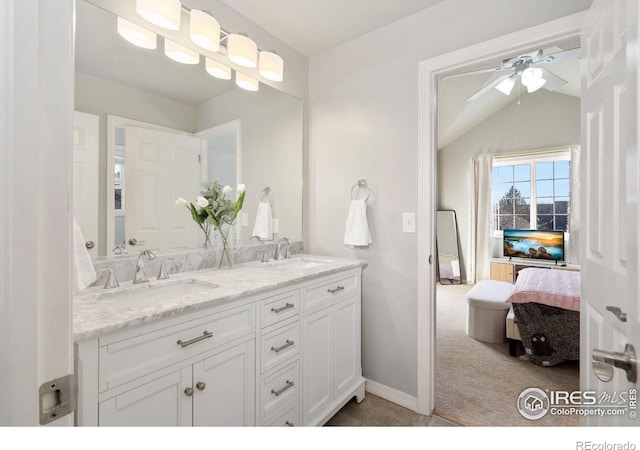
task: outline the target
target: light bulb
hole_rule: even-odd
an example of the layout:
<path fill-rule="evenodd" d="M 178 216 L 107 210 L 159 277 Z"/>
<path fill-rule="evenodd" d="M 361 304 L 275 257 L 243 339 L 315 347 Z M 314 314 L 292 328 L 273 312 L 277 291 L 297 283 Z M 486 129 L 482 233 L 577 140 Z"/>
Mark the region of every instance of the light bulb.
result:
<path fill-rule="evenodd" d="M 505 95 L 509 96 L 515 84 L 515 79 L 511 76 L 504 80 L 496 86 L 496 89 Z"/>
<path fill-rule="evenodd" d="M 207 57 L 205 60 L 205 67 L 207 72 L 211 75 L 217 78 L 227 80 L 231 79 L 231 69 L 228 67 L 222 64 Z"/>
<path fill-rule="evenodd" d="M 136 10 L 139 15 L 151 23 L 159 27 L 171 30 L 179 30 L 182 10 L 182 6 L 179 0 L 136 0 Z"/>
<path fill-rule="evenodd" d="M 198 64 L 200 55 L 195 51 L 188 48 L 171 40 L 165 39 L 165 43 L 164 50 L 165 55 L 171 59 L 177 62 L 185 64 Z"/>
<path fill-rule="evenodd" d="M 219 52 L 220 36 L 220 26 L 217 20 L 208 14 L 202 11 L 193 9 L 195 10 L 191 10 L 190 21 L 190 36 L 193 42 L 204 49 L 216 52 Z"/>
<path fill-rule="evenodd" d="M 120 17 L 117 17 L 117 31 L 125 40 L 139 47 L 147 49 L 155 49 L 157 46 L 157 35 L 153 32 Z"/>
<path fill-rule="evenodd" d="M 250 91 L 258 91 L 259 87 L 259 82 L 255 79 L 246 75 L 243 73 L 236 71 L 236 85 L 243 89 Z"/>
<path fill-rule="evenodd" d="M 229 34 L 227 37 L 227 55 L 231 61 L 241 66 L 253 68 L 257 66 L 257 46 L 254 41 L 253 41 L 244 34 Z"/>
<path fill-rule="evenodd" d="M 279 82 L 283 80 L 283 59 L 273 51 L 259 51 L 259 73 L 265 78 L 269 80 Z"/>

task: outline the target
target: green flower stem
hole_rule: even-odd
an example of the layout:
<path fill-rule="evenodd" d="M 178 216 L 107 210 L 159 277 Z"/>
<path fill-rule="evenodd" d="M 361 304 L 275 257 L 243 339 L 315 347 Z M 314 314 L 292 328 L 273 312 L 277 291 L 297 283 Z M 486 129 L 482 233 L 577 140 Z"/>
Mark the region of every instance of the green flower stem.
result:
<path fill-rule="evenodd" d="M 216 227 L 220 234 L 223 245 L 222 255 L 221 255 L 218 267 L 219 270 L 222 265 L 223 260 L 225 256 L 230 268 L 234 266 L 231 261 L 231 257 L 229 253 L 228 244 L 228 234 L 231 230 L 230 228 L 225 235 L 222 230 L 221 226 L 217 225 Z M 229 225 L 230 227 L 233 225 Z"/>

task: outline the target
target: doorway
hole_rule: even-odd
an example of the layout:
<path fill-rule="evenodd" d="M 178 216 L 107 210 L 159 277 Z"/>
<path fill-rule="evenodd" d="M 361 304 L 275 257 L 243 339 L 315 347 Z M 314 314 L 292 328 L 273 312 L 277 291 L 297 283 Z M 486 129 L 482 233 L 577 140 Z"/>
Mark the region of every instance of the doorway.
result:
<path fill-rule="evenodd" d="M 420 63 L 420 131 L 419 180 L 420 186 L 418 214 L 420 222 L 424 224 L 418 231 L 419 258 L 418 345 L 418 411 L 427 414 L 432 413 L 436 407 L 436 313 L 436 277 L 433 256 L 435 252 L 435 212 L 437 208 L 437 174 L 436 153 L 437 149 L 436 106 L 438 79 L 442 76 L 485 64 L 506 55 L 519 54 L 537 47 L 546 47 L 565 40 L 579 38 L 584 13 L 579 13 L 559 20 L 479 44 L 428 60 Z"/>

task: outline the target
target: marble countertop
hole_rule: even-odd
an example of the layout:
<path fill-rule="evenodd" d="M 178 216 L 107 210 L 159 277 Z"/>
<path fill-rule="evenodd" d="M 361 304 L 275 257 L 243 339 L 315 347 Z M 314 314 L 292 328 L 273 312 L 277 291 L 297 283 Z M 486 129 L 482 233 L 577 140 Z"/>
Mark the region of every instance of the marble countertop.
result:
<path fill-rule="evenodd" d="M 74 340 L 78 341 L 121 329 L 186 312 L 221 305 L 247 296 L 281 288 L 353 268 L 366 266 L 365 261 L 312 255 L 297 255 L 288 260 L 268 263 L 254 262 L 238 265 L 228 270 L 220 270 L 208 269 L 172 274 L 168 280 L 157 280 L 151 277 L 149 283 L 134 285 L 129 281 L 114 289 L 104 289 L 100 287 L 89 288 L 74 296 L 73 305 L 73 324 Z M 142 302 L 119 299 L 110 300 L 110 296 L 137 290 L 153 289 L 162 285 L 176 284 L 181 281 L 193 281 L 201 287 L 210 285 L 208 289 L 198 289 L 201 291 L 164 299 Z M 304 263 L 297 267 L 283 264 L 297 259 Z M 311 261 L 306 268 L 304 261 Z M 323 263 L 315 265 L 314 261 Z"/>

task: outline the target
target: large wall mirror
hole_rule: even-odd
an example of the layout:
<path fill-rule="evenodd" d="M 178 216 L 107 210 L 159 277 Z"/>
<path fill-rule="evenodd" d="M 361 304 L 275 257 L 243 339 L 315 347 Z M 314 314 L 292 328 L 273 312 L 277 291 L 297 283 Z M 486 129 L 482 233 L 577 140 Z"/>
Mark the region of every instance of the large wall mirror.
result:
<path fill-rule="evenodd" d="M 459 241 L 457 222 L 455 210 L 437 210 L 436 235 L 438 258 L 438 269 L 439 279 L 441 284 L 462 284 L 460 266 Z"/>
<path fill-rule="evenodd" d="M 176 208 L 175 201 L 178 196 L 194 202 L 203 181 L 215 179 L 234 188 L 230 198 L 235 201 L 237 184 L 246 184 L 246 198 L 237 226 L 238 245 L 260 245 L 251 239 L 260 202 L 269 202 L 273 219 L 271 238 L 302 239 L 302 175 L 303 109 L 301 101 L 262 83 L 257 93 L 238 88 L 233 80 L 219 80 L 206 73 L 204 57 L 195 65 L 180 64 L 167 58 L 163 51 L 164 40 L 159 38 L 156 50 L 141 49 L 127 42 L 117 33 L 117 16 L 85 0 L 76 3 L 75 96 L 76 122 L 74 133 L 74 213 L 86 240 L 93 244 L 89 254 L 96 258 L 109 257 L 121 252 L 115 248 L 122 243 L 130 254 L 137 254 L 141 246 L 162 252 L 201 247 L 200 231 L 185 208 Z M 165 245 L 162 239 L 155 241 L 153 229 L 158 223 L 169 223 L 176 229 L 185 230 L 183 238 Z M 166 161 L 153 161 L 156 156 L 169 153 L 174 167 L 180 166 L 179 174 L 166 168 Z M 129 244 L 133 238 L 138 248 Z"/>

